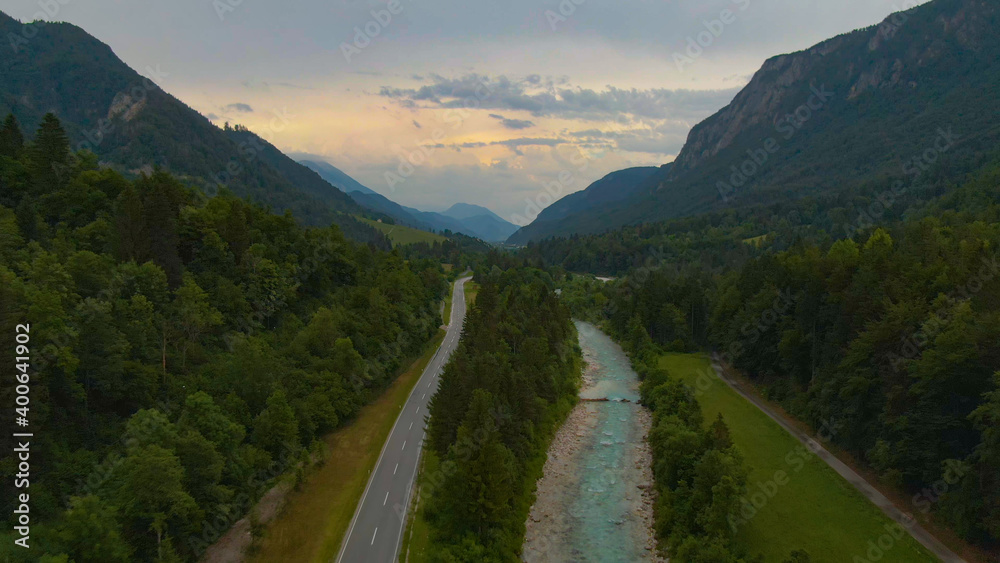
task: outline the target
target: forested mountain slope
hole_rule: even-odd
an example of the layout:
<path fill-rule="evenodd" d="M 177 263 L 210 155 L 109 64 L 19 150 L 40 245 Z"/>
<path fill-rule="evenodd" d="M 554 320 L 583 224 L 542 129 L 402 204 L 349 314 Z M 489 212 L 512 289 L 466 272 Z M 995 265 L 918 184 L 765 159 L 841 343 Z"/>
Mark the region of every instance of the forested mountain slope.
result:
<path fill-rule="evenodd" d="M 317 173 L 325 180 L 345 193 L 350 194 L 354 192 L 361 192 L 367 194 L 373 194 L 377 192 L 370 189 L 339 169 L 325 161 L 319 160 L 307 160 L 300 160 L 299 163 Z"/>
<path fill-rule="evenodd" d="M 30 403 L 23 411 L 32 432 L 30 487 L 31 550 L 15 547 L 10 527 L 4 532 L 0 556 L 3 561 L 194 561 L 276 482 L 318 453 L 317 439 L 351 419 L 360 407 L 376 397 L 437 331 L 441 321 L 438 305 L 447 287 L 439 261 L 377 250 L 345 239 L 336 227 L 304 228 L 288 215 L 277 215 L 224 191 L 212 199 L 160 169 L 133 181 L 99 165 L 91 152 L 70 153 L 69 140 L 55 117 L 47 114 L 32 142 L 25 144 L 12 117 L 0 129 L 0 330 L 13 336 L 18 325 L 29 338 L 20 353 L 9 345 L 0 356 L 11 367 L 17 354 L 31 357 L 18 371 L 30 386 Z M 13 372 L 3 381 L 0 393 L 12 406 L 16 380 Z M 4 474 L 13 475 L 18 462 L 12 449 L 0 456 Z M 435 247 L 459 264 L 464 252 L 451 242 Z M 16 496 L 3 494 L 3 510 L 12 515 Z"/>
<path fill-rule="evenodd" d="M 308 225 L 325 225 L 335 221 L 350 237 L 362 240 L 381 240 L 380 234 L 347 216 L 360 208 L 348 197 L 331 186 L 318 185 L 319 177 L 287 158 L 266 142 L 259 149 L 246 130 L 224 131 L 121 61 L 108 46 L 69 23 L 39 23 L 23 24 L 0 12 L 0 35 L 24 40 L 13 42 L 0 58 L 0 116 L 13 113 L 27 132 L 37 128 L 46 112 L 58 115 L 74 149 L 94 151 L 100 160 L 128 174 L 158 166 L 210 192 L 222 185 L 238 194 L 278 210 L 288 209 Z M 143 72 L 154 77 L 169 75 L 167 69 L 148 68 Z"/>
<path fill-rule="evenodd" d="M 540 212 L 535 220 L 529 225 L 514 233 L 508 240 L 511 244 L 523 244 L 538 237 L 541 233 L 546 233 L 561 220 L 588 211 L 596 211 L 612 203 L 627 200 L 643 182 L 652 176 L 658 169 L 654 167 L 638 167 L 614 172 L 595 182 L 585 189 L 562 198 Z M 668 169 L 671 165 L 667 164 L 663 169 Z"/>
<path fill-rule="evenodd" d="M 1000 139 L 1000 36 L 995 31 L 1000 21 L 998 3 L 984 0 L 936 0 L 889 18 L 881 24 L 833 38 L 801 52 L 775 57 L 767 61 L 730 105 L 695 127 L 672 168 L 659 172 L 637 187 L 635 195 L 622 202 L 577 213 L 530 232 L 532 241 L 555 235 L 599 232 L 622 225 L 668 219 L 733 206 L 742 206 L 852 188 L 876 177 L 896 177 L 912 182 L 930 161 L 938 164 L 989 149 Z"/>

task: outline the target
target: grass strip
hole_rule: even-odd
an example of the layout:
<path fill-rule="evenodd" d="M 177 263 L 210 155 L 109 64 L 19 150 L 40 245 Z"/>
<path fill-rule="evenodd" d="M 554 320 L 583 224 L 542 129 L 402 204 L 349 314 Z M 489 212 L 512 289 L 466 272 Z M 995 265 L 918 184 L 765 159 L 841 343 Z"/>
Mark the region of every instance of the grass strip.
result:
<path fill-rule="evenodd" d="M 897 538 L 891 532 L 893 522 L 844 479 L 765 414 L 717 378 L 703 376 L 712 373 L 709 359 L 704 354 L 664 354 L 659 362 L 675 377 L 695 388 L 707 427 L 721 412 L 730 429 L 732 439 L 744 456 L 750 470 L 746 498 L 753 510 L 746 509 L 744 518 L 737 522 L 738 541 L 749 548 L 752 554 L 762 554 L 766 563 L 782 563 L 794 549 L 806 549 L 815 563 L 871 562 L 876 560 L 880 563 L 921 563 L 938 561 L 907 533 Z"/>
<path fill-rule="evenodd" d="M 326 437 L 326 462 L 309 473 L 298 490 L 290 494 L 286 501 L 285 510 L 268 526 L 259 548 L 250 561 L 259 562 L 284 561 L 330 561 L 335 557 L 382 448 L 402 407 L 446 335 L 442 329 L 426 346 L 423 353 L 377 400 L 361 409 L 355 420 Z"/>

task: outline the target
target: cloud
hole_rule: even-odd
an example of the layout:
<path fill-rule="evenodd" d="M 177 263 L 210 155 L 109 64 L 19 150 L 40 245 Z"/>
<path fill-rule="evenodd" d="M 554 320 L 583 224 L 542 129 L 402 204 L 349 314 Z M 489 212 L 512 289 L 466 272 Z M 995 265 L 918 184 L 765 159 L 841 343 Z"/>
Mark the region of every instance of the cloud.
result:
<path fill-rule="evenodd" d="M 249 90 L 263 92 L 272 92 L 272 86 L 276 86 L 288 89 L 299 90 L 314 90 L 314 87 L 288 82 L 273 82 L 248 79 L 241 82 L 242 86 Z"/>
<path fill-rule="evenodd" d="M 413 120 L 412 121 L 413 125 L 418 129 L 422 129 L 422 125 L 417 121 L 415 119 Z"/>
<path fill-rule="evenodd" d="M 614 130 L 590 129 L 565 133 L 573 139 L 579 147 L 587 143 L 599 146 L 605 146 L 609 145 L 618 150 L 625 151 L 647 153 L 655 155 L 676 156 L 685 142 L 689 128 L 685 123 L 666 121 L 654 126 L 640 127 Z"/>
<path fill-rule="evenodd" d="M 503 145 L 517 155 L 523 155 L 522 147 L 570 145 L 578 149 L 605 152 L 636 153 L 631 157 L 668 161 L 677 155 L 684 145 L 691 127 L 727 104 L 740 89 L 708 90 L 632 89 L 610 86 L 597 90 L 573 86 L 567 76 L 549 77 L 535 74 L 519 79 L 501 75 L 492 77 L 471 73 L 454 79 L 435 74 L 427 74 L 427 84 L 415 88 L 383 86 L 377 95 L 418 113 L 446 108 L 466 108 L 498 121 L 506 130 L 521 131 L 537 127 L 540 119 L 575 122 L 577 126 L 560 124 L 563 128 L 559 133 L 516 138 L 501 141 L 449 143 L 446 139 L 437 146 L 459 152 Z M 521 111 L 539 119 L 517 119 L 509 117 L 506 111 Z M 551 121 L 545 121 L 542 126 L 552 126 Z"/>
<path fill-rule="evenodd" d="M 532 146 L 555 146 L 566 143 L 566 141 L 562 139 L 548 138 L 518 138 L 501 141 L 495 141 L 489 144 L 494 145 L 499 145 L 511 147 Z"/>
<path fill-rule="evenodd" d="M 205 117 L 211 121 L 215 121 L 221 118 L 217 114 L 213 113 L 207 113 Z"/>
<path fill-rule="evenodd" d="M 515 148 L 525 146 L 556 146 L 569 143 L 567 140 L 554 138 L 516 138 L 499 141 L 485 142 L 469 142 L 453 144 L 437 144 L 432 146 L 436 148 L 458 148 L 460 149 L 481 148 L 489 146 L 506 146 L 511 148 Z"/>
<path fill-rule="evenodd" d="M 288 82 L 277 82 L 276 85 L 291 89 L 304 90 L 314 90 L 315 88 L 308 86 L 296 84 Z"/>
<path fill-rule="evenodd" d="M 241 113 L 250 113 L 254 111 L 250 105 L 243 103 L 233 103 L 224 107 L 223 110 L 228 111 L 233 111 Z"/>
<path fill-rule="evenodd" d="M 509 119 L 497 114 L 490 114 L 489 117 L 499 120 L 506 129 L 519 130 L 530 128 L 536 125 L 531 121 L 527 120 Z"/>
<path fill-rule="evenodd" d="M 463 108 L 526 111 L 537 117 L 554 117 L 594 121 L 605 121 L 627 116 L 633 119 L 680 119 L 693 121 L 702 119 L 707 113 L 729 104 L 740 88 L 717 90 L 623 89 L 608 85 L 602 91 L 565 85 L 565 80 L 531 75 L 522 79 L 512 79 L 505 76 L 490 77 L 473 73 L 456 78 L 447 78 L 437 75 L 429 76 L 432 83 L 418 88 L 396 88 L 383 85 L 378 95 L 392 99 L 402 106 L 409 108 Z"/>

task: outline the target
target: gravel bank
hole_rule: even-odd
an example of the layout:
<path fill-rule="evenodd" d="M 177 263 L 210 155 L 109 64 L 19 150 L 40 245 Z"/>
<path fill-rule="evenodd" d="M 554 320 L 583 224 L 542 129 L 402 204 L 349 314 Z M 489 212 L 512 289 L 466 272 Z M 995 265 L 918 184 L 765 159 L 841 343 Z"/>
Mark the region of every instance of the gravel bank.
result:
<path fill-rule="evenodd" d="M 530 563 L 569 561 L 608 561 L 609 555 L 599 553 L 586 544 L 589 538 L 607 540 L 608 521 L 614 525 L 611 535 L 618 546 L 633 546 L 633 552 L 616 551 L 621 561 L 666 561 L 656 555 L 656 544 L 653 533 L 653 495 L 650 451 L 646 439 L 652 421 L 649 411 L 637 403 L 606 402 L 580 402 L 554 437 L 542 477 L 537 484 L 536 500 L 529 514 L 523 560 Z M 580 396 L 594 398 L 605 385 L 605 372 L 587 338 L 582 333 L 581 342 L 586 363 Z M 609 464 L 598 457 L 603 449 L 613 444 L 621 449 L 620 455 Z M 594 513 L 590 506 L 592 500 L 603 506 L 609 500 L 616 509 L 613 514 Z M 624 430 L 616 437 L 608 428 L 610 416 L 616 417 L 611 423 Z M 621 498 L 599 500 L 599 495 L 614 495 Z"/>

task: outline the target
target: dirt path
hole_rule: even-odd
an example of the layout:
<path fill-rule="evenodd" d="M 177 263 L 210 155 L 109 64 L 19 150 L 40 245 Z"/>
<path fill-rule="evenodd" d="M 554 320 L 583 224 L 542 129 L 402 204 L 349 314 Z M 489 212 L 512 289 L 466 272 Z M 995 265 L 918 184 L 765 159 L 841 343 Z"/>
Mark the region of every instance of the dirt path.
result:
<path fill-rule="evenodd" d="M 901 525 L 920 543 L 945 563 L 968 563 L 944 544 L 924 529 L 910 516 L 901 511 L 886 497 L 860 475 L 829 452 L 810 436 L 794 427 L 753 394 L 745 390 L 739 382 L 729 377 L 720 362 L 717 354 L 713 354 L 712 366 L 719 378 L 811 450 L 894 521 Z"/>

